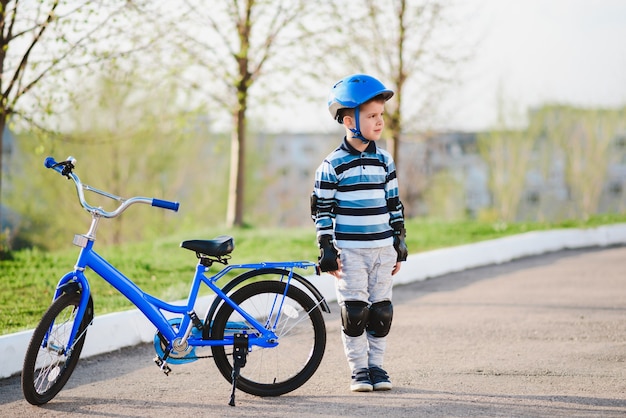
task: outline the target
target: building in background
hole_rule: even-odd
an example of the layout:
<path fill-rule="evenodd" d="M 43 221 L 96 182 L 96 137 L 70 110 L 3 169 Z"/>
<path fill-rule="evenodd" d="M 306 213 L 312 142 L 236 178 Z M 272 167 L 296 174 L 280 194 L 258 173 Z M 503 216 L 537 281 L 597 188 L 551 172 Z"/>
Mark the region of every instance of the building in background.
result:
<path fill-rule="evenodd" d="M 471 219 L 487 217 L 493 200 L 488 187 L 489 167 L 478 151 L 477 140 L 478 134 L 469 132 L 442 132 L 421 136 L 410 136 L 401 141 L 398 165 L 401 193 L 407 217 L 428 216 L 446 219 L 461 217 Z M 260 155 L 265 162 L 256 172 L 256 182 L 263 185 L 259 190 L 252 221 L 289 227 L 309 225 L 310 219 L 309 197 L 313 187 L 314 174 L 320 161 L 340 143 L 336 135 L 304 134 L 289 134 L 259 135 L 257 143 Z M 547 169 L 533 163 L 526 174 L 525 187 L 518 210 L 517 220 L 557 220 L 564 212 L 564 207 L 571 204 L 571 198 L 566 181 L 564 156 L 552 159 Z M 607 167 L 607 178 L 600 198 L 599 213 L 623 211 L 626 207 L 626 152 L 624 157 L 617 159 Z M 616 136 L 613 142 L 616 148 L 622 152 L 626 149 L 626 134 Z M 533 159 L 538 160 L 540 155 L 535 155 Z"/>

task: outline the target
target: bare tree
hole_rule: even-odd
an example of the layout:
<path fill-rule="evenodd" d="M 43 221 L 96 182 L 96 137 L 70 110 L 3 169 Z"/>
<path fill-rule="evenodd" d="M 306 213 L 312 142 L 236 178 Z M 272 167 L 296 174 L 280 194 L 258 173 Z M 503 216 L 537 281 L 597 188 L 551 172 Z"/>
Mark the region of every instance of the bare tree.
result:
<path fill-rule="evenodd" d="M 207 113 L 202 109 L 192 112 L 172 104 L 182 101 L 173 80 L 159 84 L 158 88 L 140 88 L 147 83 L 141 77 L 151 77 L 138 66 L 132 71 L 122 70 L 111 64 L 103 74 L 97 74 L 84 81 L 94 87 L 85 92 L 86 97 L 79 97 L 80 105 L 71 106 L 67 116 L 72 123 L 63 133 L 39 135 L 43 132 L 24 133 L 16 145 L 21 152 L 17 151 L 12 186 L 5 193 L 6 202 L 25 218 L 16 244 L 55 248 L 67 245 L 65 233 L 68 219 L 77 220 L 87 226 L 89 217 L 76 201 L 76 194 L 71 186 L 42 168 L 42 156 L 30 151 L 35 148 L 45 148 L 50 154 L 61 158 L 71 155 L 78 159 L 77 171 L 84 183 L 126 198 L 137 195 L 182 201 L 180 213 L 140 207 L 129 211 L 100 231 L 98 239 L 105 244 L 151 239 L 180 228 L 186 217 L 196 224 L 200 218 L 206 226 L 207 208 L 212 202 L 202 201 L 204 196 L 215 197 L 215 189 L 198 175 L 196 166 L 188 163 L 200 154 L 207 160 L 207 150 L 203 140 L 207 135 L 201 118 Z M 93 193 L 86 193 L 88 203 L 110 210 L 116 208 L 116 202 Z M 223 164 L 215 155 L 210 161 L 211 168 Z M 30 195 L 37 195 L 37 200 L 23 198 Z M 54 213 L 50 213 L 49 207 L 55 207 Z"/>
<path fill-rule="evenodd" d="M 118 42 L 110 42 L 112 35 L 121 31 L 104 31 L 114 27 L 115 18 L 128 10 L 131 2 L 123 0 L 105 1 L 76 1 L 46 0 L 38 1 L 0 0 L 0 107 L 0 195 L 2 190 L 2 143 L 4 130 L 8 123 L 24 123 L 29 126 L 44 128 L 44 118 L 58 112 L 58 104 L 62 99 L 64 82 L 78 83 L 79 69 L 90 64 L 117 57 L 129 51 L 120 47 Z"/>
<path fill-rule="evenodd" d="M 431 136 L 432 128 L 439 113 L 439 107 L 448 88 L 461 83 L 458 74 L 462 64 L 469 61 L 475 48 L 467 35 L 461 33 L 463 26 L 455 15 L 457 9 L 452 2 L 445 0 L 364 0 L 360 2 L 342 2 L 335 12 L 341 30 L 331 37 L 328 56 L 332 56 L 328 70 L 342 76 L 348 73 L 367 73 L 377 77 L 388 87 L 394 90 L 395 95 L 385 106 L 385 144 L 400 172 L 413 171 L 410 182 L 400 182 L 400 192 L 404 199 L 407 213 L 416 212 L 432 179 L 424 168 L 412 170 L 408 166 L 420 164 L 400 150 L 401 143 Z M 428 165 L 428 159 L 423 162 Z"/>
<path fill-rule="evenodd" d="M 164 35 L 175 41 L 176 52 L 172 54 L 180 82 L 185 83 L 184 88 L 201 92 L 214 108 L 230 114 L 231 140 L 229 192 L 226 221 L 229 226 L 242 226 L 244 222 L 248 113 L 251 107 L 274 100 L 284 94 L 287 80 L 293 81 L 292 90 L 298 81 L 296 71 L 311 64 L 313 50 L 308 48 L 324 31 L 325 20 L 317 18 L 324 10 L 324 2 L 313 2 L 305 0 L 253 0 L 213 2 L 209 9 L 202 2 L 187 0 L 175 10 L 168 9 L 167 15 L 156 7 L 145 10 Z M 186 65 L 179 64 L 184 58 Z"/>
<path fill-rule="evenodd" d="M 172 200 L 184 189 L 182 178 L 186 173 L 185 161 L 189 160 L 193 151 L 190 145 L 195 142 L 195 131 L 187 128 L 194 125 L 195 113 L 182 113 L 174 105 L 177 94 L 172 81 L 168 84 L 162 83 L 158 89 L 145 90 L 136 87 L 143 84 L 141 75 L 110 68 L 100 79 L 92 97 L 74 108 L 72 118 L 75 122 L 75 128 L 64 138 L 75 148 L 85 155 L 77 156 L 82 173 L 98 174 L 93 181 L 105 185 L 105 190 L 120 196 L 145 195 Z M 118 244 L 130 238 L 136 240 L 141 239 L 147 228 L 157 226 L 162 234 L 167 230 L 170 212 L 147 210 L 141 208 L 127 213 L 108 228 L 112 235 L 104 235 L 104 242 Z M 103 199 L 101 205 L 111 205 L 111 200 Z M 64 148 L 69 148 L 70 144 L 65 144 Z M 99 198 L 92 195 L 90 199 Z M 88 166 L 89 172 L 83 169 Z"/>
<path fill-rule="evenodd" d="M 464 38 L 451 36 L 454 29 L 451 16 L 447 12 L 452 9 L 448 2 L 439 0 L 432 1 L 414 0 L 367 0 L 355 3 L 345 3 L 340 10 L 340 19 L 344 19 L 343 26 L 349 29 L 341 41 L 343 45 L 341 52 L 353 72 L 366 72 L 379 77 L 395 91 L 395 96 L 386 107 L 388 141 L 387 148 L 399 166 L 400 156 L 399 145 L 403 132 L 420 127 L 419 120 L 422 128 L 435 112 L 443 90 L 458 81 L 457 72 L 460 65 L 469 59 L 472 48 Z"/>

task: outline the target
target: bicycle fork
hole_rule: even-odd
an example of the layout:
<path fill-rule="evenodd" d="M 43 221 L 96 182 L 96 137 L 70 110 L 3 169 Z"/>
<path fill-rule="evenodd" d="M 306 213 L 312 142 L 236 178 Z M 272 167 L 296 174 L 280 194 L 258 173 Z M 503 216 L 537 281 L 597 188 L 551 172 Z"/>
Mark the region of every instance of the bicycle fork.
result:
<path fill-rule="evenodd" d="M 80 301 L 78 306 L 75 311 L 75 315 L 72 321 L 72 327 L 68 335 L 64 346 L 59 346 L 52 344 L 48 344 L 49 334 L 54 326 L 54 323 L 50 325 L 48 332 L 44 338 L 41 346 L 52 351 L 69 356 L 75 345 L 84 335 L 87 331 L 88 326 L 81 332 L 79 332 L 81 325 L 86 315 L 89 321 L 87 325 L 91 325 L 93 320 L 94 314 L 89 284 L 82 274 L 82 270 L 77 270 L 73 272 L 69 272 L 62 277 L 57 285 L 54 296 L 52 300 L 53 302 L 65 293 L 80 293 Z"/>

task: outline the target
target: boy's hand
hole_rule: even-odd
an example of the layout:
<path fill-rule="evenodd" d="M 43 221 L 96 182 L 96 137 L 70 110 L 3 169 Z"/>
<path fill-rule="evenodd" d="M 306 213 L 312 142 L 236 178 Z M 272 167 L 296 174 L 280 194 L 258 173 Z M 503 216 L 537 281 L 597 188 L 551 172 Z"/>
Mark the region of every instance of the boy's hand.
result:
<path fill-rule="evenodd" d="M 332 235 L 323 235 L 319 237 L 319 241 L 320 255 L 318 259 L 320 270 L 323 272 L 336 272 L 340 270 L 339 261 L 339 252 L 332 242 Z"/>
<path fill-rule="evenodd" d="M 402 263 L 398 261 L 397 261 L 392 271 L 392 276 L 399 272 L 401 268 Z"/>
<path fill-rule="evenodd" d="M 342 269 L 341 261 L 339 257 L 338 259 L 337 257 L 338 269 L 334 271 L 329 271 L 328 273 L 338 279 L 341 279 Z"/>

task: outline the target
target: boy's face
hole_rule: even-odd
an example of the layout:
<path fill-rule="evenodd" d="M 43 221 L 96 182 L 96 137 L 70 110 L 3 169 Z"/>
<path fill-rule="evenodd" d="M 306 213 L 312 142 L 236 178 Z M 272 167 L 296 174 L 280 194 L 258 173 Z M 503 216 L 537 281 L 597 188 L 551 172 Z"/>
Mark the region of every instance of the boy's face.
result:
<path fill-rule="evenodd" d="M 384 126 L 384 101 L 375 100 L 362 104 L 359 109 L 359 114 L 360 129 L 363 136 L 369 140 L 375 141 L 381 138 Z M 355 128 L 355 121 L 353 117 L 350 117 L 343 120 L 350 123 L 345 126 L 351 128 Z"/>

